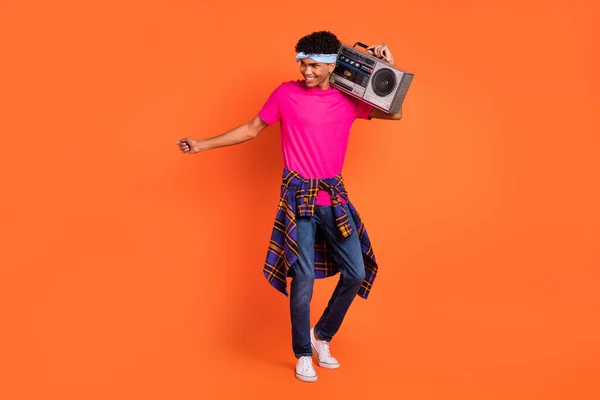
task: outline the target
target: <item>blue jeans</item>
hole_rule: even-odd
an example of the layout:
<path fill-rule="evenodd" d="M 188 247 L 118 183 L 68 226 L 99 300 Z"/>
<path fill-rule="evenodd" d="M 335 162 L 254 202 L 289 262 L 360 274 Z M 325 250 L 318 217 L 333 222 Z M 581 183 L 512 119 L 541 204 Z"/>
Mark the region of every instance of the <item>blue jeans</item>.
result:
<path fill-rule="evenodd" d="M 312 352 L 310 337 L 310 302 L 312 298 L 315 277 L 314 270 L 314 246 L 316 227 L 320 225 L 325 234 L 334 259 L 340 269 L 340 278 L 327 307 L 315 327 L 316 334 L 323 340 L 330 341 L 337 332 L 365 277 L 364 261 L 357 229 L 352 217 L 349 218 L 354 233 L 344 239 L 336 224 L 332 206 L 316 206 L 314 217 L 298 217 L 296 221 L 298 238 L 299 258 L 291 268 L 291 284 L 290 303 L 292 334 L 292 347 L 296 357 L 311 356 Z M 343 205 L 348 213 L 348 205 Z"/>

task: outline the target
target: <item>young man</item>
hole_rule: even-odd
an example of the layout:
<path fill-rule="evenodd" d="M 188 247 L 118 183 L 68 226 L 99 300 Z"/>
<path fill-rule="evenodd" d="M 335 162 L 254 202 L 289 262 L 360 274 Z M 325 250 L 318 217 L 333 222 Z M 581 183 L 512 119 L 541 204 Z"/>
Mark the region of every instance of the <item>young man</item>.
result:
<path fill-rule="evenodd" d="M 292 348 L 297 359 L 296 378 L 308 382 L 316 381 L 317 376 L 312 363 L 313 348 L 320 367 L 335 369 L 340 363 L 330 355 L 329 343 L 338 330 L 356 294 L 366 299 L 377 273 L 377 266 L 366 230 L 344 187 L 341 174 L 351 126 L 355 119 L 400 119 L 402 115 L 385 113 L 330 86 L 330 76 L 336 66 L 337 52 L 341 44 L 333 33 L 321 30 L 302 37 L 296 45 L 297 61 L 304 79 L 281 84 L 270 96 L 256 117 L 248 123 L 221 135 L 203 140 L 195 140 L 189 137 L 176 142 L 182 152 L 190 154 L 241 143 L 254 138 L 269 125 L 280 122 L 284 167 L 279 206 L 263 271 L 271 285 L 286 295 L 287 278 L 291 277 L 290 309 L 292 330 Z M 331 276 L 339 272 L 340 279 L 326 309 L 317 324 L 310 329 L 310 303 L 312 296 L 314 279 Z M 394 65 L 393 55 L 386 44 L 369 47 L 370 53 Z"/>

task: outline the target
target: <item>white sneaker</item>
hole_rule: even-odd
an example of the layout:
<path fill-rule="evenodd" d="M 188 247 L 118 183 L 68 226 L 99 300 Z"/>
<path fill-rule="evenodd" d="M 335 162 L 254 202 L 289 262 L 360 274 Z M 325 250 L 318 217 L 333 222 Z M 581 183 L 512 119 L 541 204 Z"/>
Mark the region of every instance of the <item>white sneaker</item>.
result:
<path fill-rule="evenodd" d="M 311 344 L 313 349 L 317 356 L 318 360 L 318 366 L 325 368 L 334 369 L 339 368 L 340 364 L 336 359 L 332 357 L 330 353 L 329 344 L 327 341 L 319 340 L 315 337 L 314 330 L 314 326 L 310 331 Z"/>
<path fill-rule="evenodd" d="M 317 375 L 313 367 L 312 357 L 308 356 L 303 356 L 298 358 L 296 366 L 296 376 L 299 380 L 307 382 L 313 382 L 317 380 Z"/>

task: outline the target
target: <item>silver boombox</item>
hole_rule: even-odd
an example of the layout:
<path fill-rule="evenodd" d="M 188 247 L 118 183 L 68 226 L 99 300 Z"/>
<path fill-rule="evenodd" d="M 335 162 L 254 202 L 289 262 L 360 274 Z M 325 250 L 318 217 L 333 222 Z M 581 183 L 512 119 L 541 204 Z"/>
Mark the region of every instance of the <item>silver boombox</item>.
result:
<path fill-rule="evenodd" d="M 371 105 L 388 113 L 395 113 L 399 112 L 415 74 L 399 69 L 388 64 L 384 61 L 364 51 L 356 49 L 357 45 L 368 49 L 367 45 L 357 42 L 354 46 L 342 45 L 338 51 L 338 56 L 335 69 L 331 75 L 330 81 L 331 85 Z"/>

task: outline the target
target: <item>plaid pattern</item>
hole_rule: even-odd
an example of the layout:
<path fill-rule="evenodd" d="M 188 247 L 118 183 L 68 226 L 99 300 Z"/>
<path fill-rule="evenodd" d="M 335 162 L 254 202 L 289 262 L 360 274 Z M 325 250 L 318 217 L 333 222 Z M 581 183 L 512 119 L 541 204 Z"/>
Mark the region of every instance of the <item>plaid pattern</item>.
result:
<path fill-rule="evenodd" d="M 314 216 L 316 196 L 319 190 L 325 190 L 330 193 L 338 228 L 345 238 L 354 232 L 348 220 L 353 217 L 361 244 L 366 275 L 358 294 L 362 298 L 367 299 L 373 284 L 378 268 L 368 235 L 364 225 L 356 209 L 350 202 L 341 175 L 326 179 L 304 179 L 297 173 L 286 168 L 283 174 L 280 199 L 265 264 L 263 270 L 265 276 L 272 286 L 287 296 L 287 278 L 291 267 L 298 258 L 298 250 L 296 224 L 296 216 Z M 323 278 L 332 276 L 339 272 L 327 243 L 324 232 L 318 226 L 315 238 L 315 278 Z M 346 202 L 350 211 L 350 216 L 342 205 L 341 198 Z"/>

